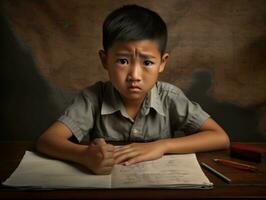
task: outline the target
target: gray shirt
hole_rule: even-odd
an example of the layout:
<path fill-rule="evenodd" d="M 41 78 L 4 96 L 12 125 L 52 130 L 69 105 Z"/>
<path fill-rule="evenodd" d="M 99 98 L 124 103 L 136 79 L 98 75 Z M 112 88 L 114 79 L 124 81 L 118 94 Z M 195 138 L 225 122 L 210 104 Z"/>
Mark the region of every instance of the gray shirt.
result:
<path fill-rule="evenodd" d="M 111 82 L 97 82 L 97 83 L 85 89 L 75 98 L 73 102 L 66 110 L 64 114 L 58 120 L 66 125 L 72 132 L 75 137 L 80 141 L 86 138 L 104 137 L 108 141 L 123 141 L 127 142 L 134 141 L 150 141 L 165 138 L 175 137 L 174 132 L 181 131 L 186 134 L 195 133 L 210 116 L 202 110 L 198 104 L 187 99 L 183 92 L 175 86 L 164 82 L 157 82 L 145 98 L 140 111 L 134 120 L 129 117 L 122 102 L 119 94 L 116 89 L 112 86 Z"/>

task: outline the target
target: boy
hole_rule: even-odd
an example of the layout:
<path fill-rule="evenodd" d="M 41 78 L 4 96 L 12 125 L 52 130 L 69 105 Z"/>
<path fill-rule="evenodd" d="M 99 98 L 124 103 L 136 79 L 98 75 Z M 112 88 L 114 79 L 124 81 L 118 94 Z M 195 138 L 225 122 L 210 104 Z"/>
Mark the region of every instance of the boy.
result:
<path fill-rule="evenodd" d="M 103 45 L 104 49 L 99 51 L 100 58 L 104 67 L 108 73 L 110 81 L 106 82 L 99 82 L 92 86 L 85 89 L 74 101 L 72 105 L 68 107 L 64 115 L 59 118 L 39 139 L 37 143 L 37 150 L 56 158 L 73 161 L 81 164 L 96 174 L 109 174 L 115 164 L 121 164 L 129 165 L 135 163 L 159 158 L 166 153 L 187 153 L 228 148 L 229 140 L 227 135 L 222 128 L 203 111 L 198 104 L 189 101 L 184 95 L 181 90 L 172 85 L 157 81 L 158 74 L 163 71 L 169 55 L 165 51 L 167 40 L 167 32 L 166 25 L 158 14 L 145 8 L 134 5 L 129 5 L 116 10 L 107 17 L 103 25 Z M 73 135 L 80 141 L 86 137 L 90 136 L 91 144 L 75 144 L 68 140 Z M 105 141 L 116 141 L 135 142 L 117 149 Z M 185 132 L 187 136 L 175 138 L 173 132 L 180 130 Z"/>

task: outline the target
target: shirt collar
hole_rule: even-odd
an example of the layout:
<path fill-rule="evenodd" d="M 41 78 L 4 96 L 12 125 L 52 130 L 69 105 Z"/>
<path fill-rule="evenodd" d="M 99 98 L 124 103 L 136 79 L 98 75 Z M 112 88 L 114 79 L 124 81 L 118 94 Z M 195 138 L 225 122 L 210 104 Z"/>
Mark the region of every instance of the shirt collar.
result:
<path fill-rule="evenodd" d="M 162 102 L 160 97 L 158 93 L 157 84 L 155 84 L 147 96 L 144 103 L 146 105 L 144 105 L 147 109 L 145 113 L 145 115 L 149 113 L 150 108 L 152 108 L 161 115 L 164 116 L 165 116 L 165 112 L 164 111 Z"/>
<path fill-rule="evenodd" d="M 120 98 L 120 96 L 113 86 L 112 86 L 111 82 L 107 82 L 106 86 L 104 90 L 103 101 L 101 110 L 101 114 L 104 115 L 111 114 L 115 112 L 120 110 L 120 111 L 124 110 L 123 107 L 122 102 Z"/>

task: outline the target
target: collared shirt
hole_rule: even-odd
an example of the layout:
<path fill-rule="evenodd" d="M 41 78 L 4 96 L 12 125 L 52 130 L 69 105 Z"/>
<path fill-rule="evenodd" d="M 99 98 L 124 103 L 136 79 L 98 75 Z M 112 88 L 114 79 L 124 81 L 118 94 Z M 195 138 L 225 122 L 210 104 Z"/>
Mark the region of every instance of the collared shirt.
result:
<path fill-rule="evenodd" d="M 147 94 L 143 102 L 140 110 L 135 119 L 133 119 L 128 115 L 117 90 L 112 86 L 111 82 L 98 82 L 82 91 L 73 101 L 71 105 L 66 110 L 64 114 L 58 120 L 63 123 L 71 130 L 73 134 L 79 141 L 90 138 L 103 137 L 108 141 L 123 141 L 127 142 L 134 141 L 151 141 L 159 139 L 174 137 L 174 131 L 181 131 L 186 134 L 190 134 L 198 131 L 201 125 L 210 117 L 198 104 L 187 99 L 183 92 L 175 86 L 168 83 L 158 81 L 154 86 Z"/>

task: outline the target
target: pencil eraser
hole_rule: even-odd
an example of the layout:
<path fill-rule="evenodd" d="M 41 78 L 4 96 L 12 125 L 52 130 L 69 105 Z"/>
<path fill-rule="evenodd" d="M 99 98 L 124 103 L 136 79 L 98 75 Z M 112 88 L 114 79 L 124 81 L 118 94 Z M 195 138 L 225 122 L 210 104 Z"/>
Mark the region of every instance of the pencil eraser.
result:
<path fill-rule="evenodd" d="M 249 161 L 258 162 L 266 162 L 266 144 L 255 145 L 249 144 L 233 143 L 235 144 L 231 144 L 230 150 L 230 154 L 232 158 L 233 157 Z"/>

